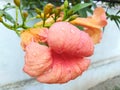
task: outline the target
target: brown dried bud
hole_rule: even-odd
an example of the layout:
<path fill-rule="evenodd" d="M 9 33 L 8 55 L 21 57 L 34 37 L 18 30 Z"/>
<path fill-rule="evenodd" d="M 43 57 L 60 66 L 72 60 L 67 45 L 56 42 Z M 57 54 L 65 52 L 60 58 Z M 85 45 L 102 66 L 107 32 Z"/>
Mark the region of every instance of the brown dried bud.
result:
<path fill-rule="evenodd" d="M 1 16 L 0 18 L 0 22 L 3 22 L 3 20 Z"/>
<path fill-rule="evenodd" d="M 23 12 L 24 19 L 25 18 L 29 17 L 28 16 L 28 12 Z"/>
<path fill-rule="evenodd" d="M 54 12 L 57 16 L 60 15 L 61 9 L 62 8 L 58 7 L 54 9 Z"/>
<path fill-rule="evenodd" d="M 16 6 L 20 7 L 20 0 L 14 0 L 14 2 Z"/>

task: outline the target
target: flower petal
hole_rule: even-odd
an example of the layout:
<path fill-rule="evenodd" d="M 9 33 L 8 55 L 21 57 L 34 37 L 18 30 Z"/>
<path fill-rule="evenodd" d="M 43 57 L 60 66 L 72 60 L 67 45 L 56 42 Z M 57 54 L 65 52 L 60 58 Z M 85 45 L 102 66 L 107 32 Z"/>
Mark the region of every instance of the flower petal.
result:
<path fill-rule="evenodd" d="M 72 57 L 71 59 L 68 55 L 67 57 L 65 56 L 60 55 L 56 53 L 52 52 L 53 54 L 52 53 L 53 58 L 53 62 L 52 66 L 53 65 L 49 70 L 37 77 L 37 80 L 41 82 L 50 84 L 57 83 L 65 83 L 71 80 L 76 78 L 77 77 L 82 74 L 82 72 L 86 70 L 88 67 L 90 63 L 90 61 L 84 58 L 78 58 Z"/>
<path fill-rule="evenodd" d="M 106 17 L 106 15 L 104 9 L 100 7 L 96 8 L 94 11 L 93 16 L 86 18 L 77 18 L 69 23 L 73 23 L 71 24 L 75 25 L 83 26 L 89 28 L 94 28 L 99 29 L 103 27 L 107 24 Z"/>
<path fill-rule="evenodd" d="M 92 18 L 95 19 L 100 27 L 104 27 L 107 23 L 105 11 L 102 7 L 99 7 L 94 10 L 94 14 L 93 14 Z"/>
<path fill-rule="evenodd" d="M 89 28 L 84 31 L 89 34 L 92 39 L 94 43 L 95 44 L 100 43 L 100 41 L 102 37 L 102 31 L 99 29 L 95 29 Z"/>
<path fill-rule="evenodd" d="M 53 56 L 53 60 L 52 67 L 48 69 L 50 70 L 48 70 L 44 73 L 38 77 L 37 76 L 37 80 L 43 83 L 49 83 L 49 84 L 53 83 L 57 83 L 57 81 L 58 81 L 61 74 L 61 70 L 62 64 L 61 58 Z M 58 56 L 57 53 L 56 55 Z M 52 52 L 52 54 L 53 54 L 53 53 Z"/>
<path fill-rule="evenodd" d="M 61 53 L 68 54 L 75 56 L 89 56 L 93 54 L 94 46 L 92 41 L 88 34 L 82 31 L 81 31 L 77 28 L 71 24 L 67 22 L 58 22 L 54 24 L 50 27 L 48 34 L 48 44 L 50 48 L 54 51 L 59 54 Z"/>
<path fill-rule="evenodd" d="M 47 46 L 44 46 L 34 42 L 32 42 L 26 47 L 25 62 L 24 71 L 29 74 L 29 75 L 34 77 L 38 76 L 43 73 L 50 68 L 50 67 L 52 63 L 52 59 L 50 51 Z"/>
<path fill-rule="evenodd" d="M 30 43 L 33 41 L 36 42 L 42 42 L 40 41 L 45 42 L 46 42 L 46 41 L 48 30 L 47 28 L 30 28 L 30 29 L 23 31 L 20 36 L 21 38 L 21 45 L 24 50 L 25 50 L 25 47 Z"/>

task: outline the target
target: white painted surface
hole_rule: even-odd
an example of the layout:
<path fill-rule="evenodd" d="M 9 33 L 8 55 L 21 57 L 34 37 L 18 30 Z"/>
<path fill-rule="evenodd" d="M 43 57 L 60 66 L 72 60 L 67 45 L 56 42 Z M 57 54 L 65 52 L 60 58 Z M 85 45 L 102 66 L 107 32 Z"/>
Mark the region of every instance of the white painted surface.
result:
<path fill-rule="evenodd" d="M 103 34 L 103 38 L 102 39 L 100 44 L 99 42 L 99 44 L 95 46 L 95 51 L 93 56 L 92 57 L 92 61 L 95 62 L 98 60 L 103 59 L 110 58 L 111 57 L 120 55 L 120 30 L 119 30 L 114 22 L 109 21 L 107 27 L 106 25 L 105 30 Z"/>
<path fill-rule="evenodd" d="M 12 82 L 19 81 L 17 80 L 22 80 L 28 77 L 24 74 L 26 73 L 23 73 L 22 69 L 24 64 L 24 55 L 22 50 L 20 46 L 20 40 L 19 38 L 14 32 L 7 29 L 3 26 L 0 23 L 0 84 L 6 84 Z"/>
<path fill-rule="evenodd" d="M 14 32 L 7 29 L 2 25 L 0 23 L 0 86 L 3 85 L 14 82 L 24 80 L 30 78 L 30 77 L 25 74 L 22 70 L 24 63 L 24 53 L 21 48 L 20 45 L 20 40 L 19 38 Z M 20 90 L 40 90 L 88 90 L 86 89 L 92 86 L 111 77 L 113 77 L 119 74 L 120 74 L 120 68 L 119 70 L 120 60 L 116 60 L 118 61 L 107 65 L 106 65 L 92 69 L 89 70 L 84 73 L 83 75 L 72 81 L 63 85 L 47 85 L 45 84 L 41 86 L 41 84 L 26 85 L 25 87 L 21 87 L 21 89 Z M 95 52 L 93 56 L 91 58 L 92 63 L 96 62 L 100 62 L 100 60 L 106 60 L 106 58 L 110 58 L 115 56 L 119 56 L 120 54 L 120 32 L 116 26 L 114 22 L 109 21 L 108 25 L 106 26 L 105 31 L 103 35 L 103 39 L 102 39 L 101 43 L 95 46 Z M 5 4 L 2 2 L 6 2 L 3 0 L 1 0 L 0 3 Z M 13 89 L 15 90 L 19 90 L 20 89 Z M 15 12 L 11 12 L 9 13 L 13 13 Z M 5 89 L 3 90 L 7 90 L 9 89 Z M 12 90 L 11 88 L 10 90 Z M 1 90 L 1 87 L 0 89 Z"/>

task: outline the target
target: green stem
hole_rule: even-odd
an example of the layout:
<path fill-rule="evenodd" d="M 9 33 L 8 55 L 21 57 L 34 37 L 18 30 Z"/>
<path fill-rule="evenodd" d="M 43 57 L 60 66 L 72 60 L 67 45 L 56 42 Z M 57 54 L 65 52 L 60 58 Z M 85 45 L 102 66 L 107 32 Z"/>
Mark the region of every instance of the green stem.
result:
<path fill-rule="evenodd" d="M 43 26 L 44 28 L 45 24 L 46 19 L 44 14 L 43 22 Z"/>
<path fill-rule="evenodd" d="M 54 20 L 56 23 L 57 17 L 57 15 L 55 14 Z"/>
<path fill-rule="evenodd" d="M 17 29 L 18 19 L 18 7 L 16 5 L 16 18 L 15 27 L 14 25 L 15 31 Z"/>
<path fill-rule="evenodd" d="M 17 30 L 15 30 L 15 27 L 6 23 L 2 21 L 2 24 L 9 29 L 15 31 L 18 36 L 19 36 L 21 31 Z"/>
<path fill-rule="evenodd" d="M 29 19 L 24 22 L 26 23 L 35 19 L 37 18 L 35 17 L 33 17 Z"/>
<path fill-rule="evenodd" d="M 67 18 L 67 9 L 64 9 L 64 15 L 63 20 L 64 22 Z"/>
<path fill-rule="evenodd" d="M 21 23 L 24 24 L 24 18 L 21 7 L 19 7 L 20 12 L 22 19 L 23 22 Z"/>
<path fill-rule="evenodd" d="M 20 12 L 22 19 L 22 25 L 18 26 L 24 29 L 31 28 L 27 26 L 26 25 L 26 19 L 23 15 L 21 7 L 19 7 Z"/>
<path fill-rule="evenodd" d="M 9 29 L 14 30 L 14 27 L 13 26 L 8 24 L 3 21 L 1 23 Z"/>
<path fill-rule="evenodd" d="M 24 29 L 26 26 L 25 21 L 26 23 L 26 18 L 24 18 L 21 7 L 19 7 L 20 12 L 22 19 L 22 25 Z"/>

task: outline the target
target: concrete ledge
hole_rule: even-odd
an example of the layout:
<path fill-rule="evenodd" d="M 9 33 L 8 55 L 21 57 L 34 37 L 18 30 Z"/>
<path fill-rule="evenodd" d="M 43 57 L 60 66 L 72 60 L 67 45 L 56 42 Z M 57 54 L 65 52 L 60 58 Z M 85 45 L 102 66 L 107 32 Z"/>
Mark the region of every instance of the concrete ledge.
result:
<path fill-rule="evenodd" d="M 21 81 L 13 83 L 8 84 L 6 85 L 0 86 L 0 90 L 36 90 L 37 87 L 37 90 L 38 90 L 39 87 L 39 90 L 43 90 L 43 88 L 42 84 L 41 84 L 33 79 L 29 79 L 27 80 Z"/>
<path fill-rule="evenodd" d="M 120 76 L 115 76 L 117 77 L 112 78 L 100 83 L 100 84 L 97 85 L 89 89 L 90 90 L 115 90 L 115 86 L 116 87 L 119 87 L 120 88 Z M 120 89 L 117 89 L 116 90 L 120 90 Z"/>

